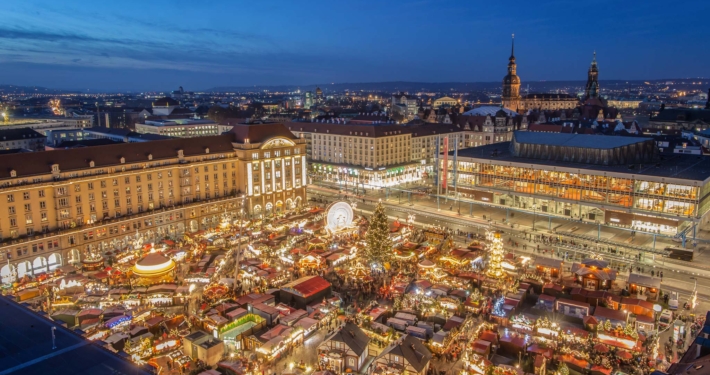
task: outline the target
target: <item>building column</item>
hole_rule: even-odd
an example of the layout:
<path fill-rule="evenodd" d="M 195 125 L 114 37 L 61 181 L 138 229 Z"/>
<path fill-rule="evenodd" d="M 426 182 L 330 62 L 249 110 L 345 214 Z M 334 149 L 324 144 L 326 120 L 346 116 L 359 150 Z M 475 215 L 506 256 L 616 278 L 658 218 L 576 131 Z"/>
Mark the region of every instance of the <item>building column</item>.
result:
<path fill-rule="evenodd" d="M 247 195 L 252 197 L 253 193 L 253 181 L 252 168 L 252 164 L 251 162 L 246 164 L 247 172 Z"/>
<path fill-rule="evenodd" d="M 262 196 L 265 192 L 265 181 L 264 166 L 264 162 L 262 161 L 260 162 L 261 178 L 261 189 L 260 194 L 262 194 Z"/>
<path fill-rule="evenodd" d="M 271 178 L 272 192 L 275 193 L 276 191 L 276 185 L 275 166 L 275 162 L 272 158 L 271 163 Z"/>
<path fill-rule="evenodd" d="M 281 171 L 282 183 L 282 187 L 281 185 L 282 190 L 286 190 L 286 186 L 285 181 L 286 180 L 285 173 L 285 160 L 287 160 L 288 159 L 283 159 L 281 162 Z"/>
<path fill-rule="evenodd" d="M 295 162 L 296 158 L 294 157 L 295 158 L 291 158 L 291 166 L 292 184 L 292 188 L 296 189 L 296 185 L 295 166 Z"/>

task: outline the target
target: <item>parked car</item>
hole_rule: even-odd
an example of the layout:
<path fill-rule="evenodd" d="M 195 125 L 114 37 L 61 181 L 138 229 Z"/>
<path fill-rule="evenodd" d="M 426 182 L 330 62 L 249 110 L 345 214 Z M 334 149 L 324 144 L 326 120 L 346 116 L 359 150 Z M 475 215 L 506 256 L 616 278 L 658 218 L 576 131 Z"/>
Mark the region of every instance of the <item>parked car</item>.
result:
<path fill-rule="evenodd" d="M 670 294 L 668 302 L 668 305 L 670 309 L 674 310 L 678 309 L 679 306 L 678 293 L 674 291 L 673 290 Z"/>
<path fill-rule="evenodd" d="M 667 309 L 664 309 L 661 313 L 660 317 L 659 318 L 659 323 L 658 323 L 660 328 L 665 328 L 671 325 L 673 321 L 673 312 Z"/>

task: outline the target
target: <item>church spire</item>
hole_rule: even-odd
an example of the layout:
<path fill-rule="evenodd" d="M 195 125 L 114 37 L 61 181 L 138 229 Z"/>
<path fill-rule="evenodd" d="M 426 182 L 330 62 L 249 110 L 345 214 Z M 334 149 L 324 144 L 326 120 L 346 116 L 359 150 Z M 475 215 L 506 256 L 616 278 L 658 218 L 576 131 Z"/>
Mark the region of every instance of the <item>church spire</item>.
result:
<path fill-rule="evenodd" d="M 596 58 L 596 51 L 594 51 L 593 58 L 591 65 L 588 71 L 588 78 L 587 83 L 585 89 L 585 99 L 592 98 L 596 98 L 599 96 L 600 92 L 598 80 L 598 68 Z"/>
<path fill-rule="evenodd" d="M 511 59 L 515 59 L 514 52 L 514 34 L 512 34 L 512 40 L 511 55 Z"/>

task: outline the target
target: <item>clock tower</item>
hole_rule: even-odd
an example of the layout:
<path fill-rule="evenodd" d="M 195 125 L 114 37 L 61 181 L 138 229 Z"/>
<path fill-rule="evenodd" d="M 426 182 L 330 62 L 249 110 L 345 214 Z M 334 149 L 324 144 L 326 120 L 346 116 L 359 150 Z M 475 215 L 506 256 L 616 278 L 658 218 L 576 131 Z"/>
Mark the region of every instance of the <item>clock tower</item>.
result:
<path fill-rule="evenodd" d="M 504 77 L 502 87 L 502 105 L 506 108 L 515 111 L 520 110 L 520 79 L 516 73 L 517 67 L 514 52 L 514 33 L 512 39 L 511 55 L 509 59 L 508 68 L 508 74 Z"/>

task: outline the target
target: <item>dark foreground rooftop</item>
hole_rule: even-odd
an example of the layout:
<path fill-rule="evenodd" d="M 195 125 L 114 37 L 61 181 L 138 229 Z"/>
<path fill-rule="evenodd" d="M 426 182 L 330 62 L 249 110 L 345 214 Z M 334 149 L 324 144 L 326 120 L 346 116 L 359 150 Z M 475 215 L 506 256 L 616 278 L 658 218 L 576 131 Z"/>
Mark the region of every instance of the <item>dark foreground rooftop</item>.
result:
<path fill-rule="evenodd" d="M 149 375 L 149 372 L 138 367 L 128 361 L 48 319 L 42 317 L 6 297 L 0 297 L 0 375 L 13 374 L 32 375 L 36 374 L 71 375 L 119 375 Z M 52 327 L 56 327 L 56 349 L 52 349 Z"/>
<path fill-rule="evenodd" d="M 510 141 L 458 150 L 458 158 L 470 158 L 481 159 L 493 162 L 494 164 L 521 163 L 532 165 L 590 170 L 602 172 L 621 173 L 638 176 L 648 176 L 683 179 L 695 181 L 704 181 L 710 177 L 710 156 L 696 155 L 688 155 L 668 153 L 660 153 L 659 159 L 655 162 L 640 164 L 633 164 L 633 169 L 628 165 L 601 165 L 540 159 L 521 157 L 517 157 L 510 152 Z M 453 157 L 453 151 L 448 154 Z"/>

